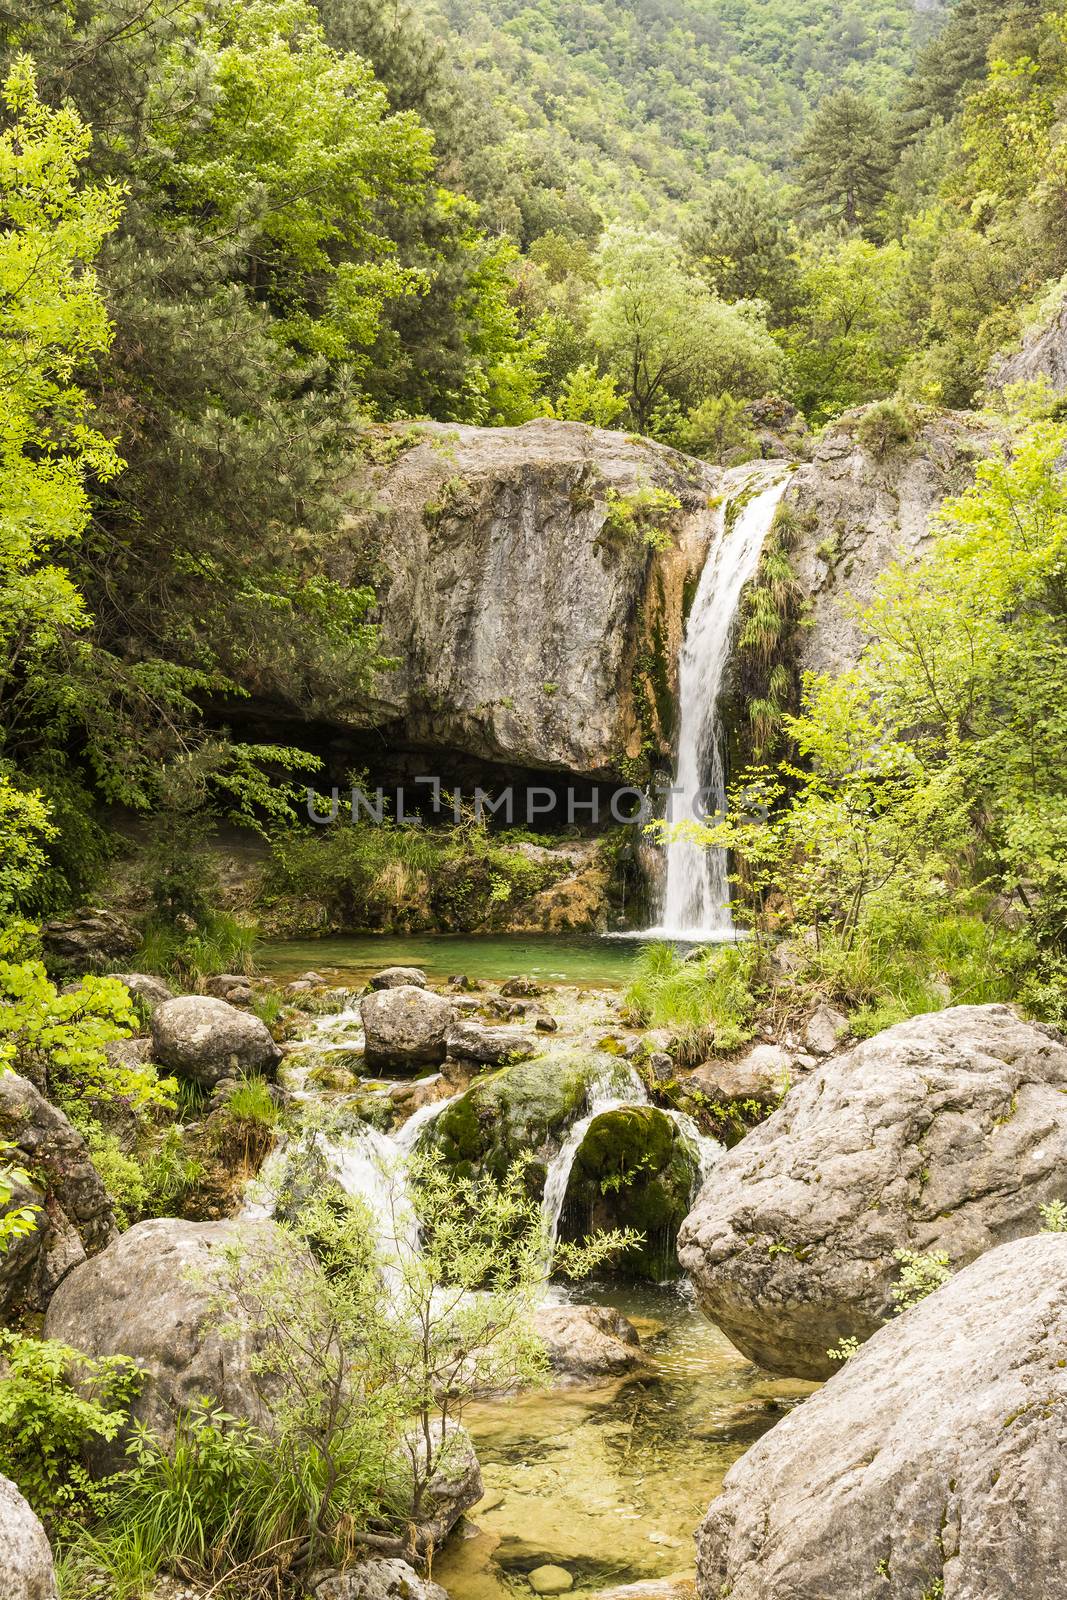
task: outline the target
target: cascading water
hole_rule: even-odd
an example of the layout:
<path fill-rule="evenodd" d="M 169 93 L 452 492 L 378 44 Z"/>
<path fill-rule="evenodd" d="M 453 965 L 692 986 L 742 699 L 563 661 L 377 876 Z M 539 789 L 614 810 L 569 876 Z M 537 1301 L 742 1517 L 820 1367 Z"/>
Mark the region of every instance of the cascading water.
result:
<path fill-rule="evenodd" d="M 726 803 L 726 768 L 718 704 L 728 663 L 735 619 L 743 588 L 756 572 L 763 545 L 788 479 L 786 468 L 761 464 L 731 473 L 720 511 L 718 533 L 704 566 L 689 617 L 679 664 L 679 729 L 677 767 L 668 821 L 693 817 L 698 795 L 703 816 L 724 815 Z M 659 925 L 647 931 L 650 936 L 704 942 L 726 942 L 734 937 L 726 854 L 681 836 L 667 843 Z"/>

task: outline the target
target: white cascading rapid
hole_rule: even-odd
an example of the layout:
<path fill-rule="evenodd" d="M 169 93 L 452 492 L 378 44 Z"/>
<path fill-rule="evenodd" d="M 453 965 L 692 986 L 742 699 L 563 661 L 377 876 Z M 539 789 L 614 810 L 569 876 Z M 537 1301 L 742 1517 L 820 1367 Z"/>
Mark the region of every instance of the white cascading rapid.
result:
<path fill-rule="evenodd" d="M 788 479 L 788 470 L 779 464 L 761 464 L 729 473 L 714 536 L 691 609 L 679 662 L 679 725 L 677 767 L 667 820 L 677 822 L 694 816 L 698 795 L 704 798 L 700 810 L 706 818 L 725 814 L 727 773 L 718 705 L 729 660 L 735 621 L 743 589 L 756 573 L 763 546 Z M 726 854 L 679 836 L 667 843 L 659 922 L 647 936 L 698 942 L 727 942 L 734 937 Z"/>

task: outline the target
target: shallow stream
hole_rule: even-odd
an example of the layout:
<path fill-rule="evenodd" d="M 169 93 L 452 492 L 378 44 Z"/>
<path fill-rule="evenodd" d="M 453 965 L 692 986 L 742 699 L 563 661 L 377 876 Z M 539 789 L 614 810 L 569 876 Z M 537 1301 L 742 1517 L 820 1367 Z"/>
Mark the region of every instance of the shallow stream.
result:
<path fill-rule="evenodd" d="M 570 1570 L 577 1588 L 597 1588 L 689 1572 L 694 1566 L 693 1532 L 731 1464 L 786 1411 L 814 1389 L 812 1384 L 772 1377 L 747 1362 L 699 1312 L 684 1284 L 676 1287 L 622 1288 L 574 1296 L 616 1306 L 636 1325 L 651 1361 L 643 1376 L 597 1388 L 550 1389 L 474 1406 L 465 1415 L 482 1465 L 486 1497 L 470 1516 L 476 1535 L 457 1534 L 435 1562 L 433 1575 L 454 1600 L 503 1600 L 532 1594 L 525 1574 L 548 1562 Z"/>
<path fill-rule="evenodd" d="M 383 967 L 396 964 L 421 967 L 432 982 L 442 982 L 454 974 L 498 982 L 519 974 L 545 982 L 620 987 L 627 984 L 640 947 L 639 942 L 588 935 L 545 935 L 491 934 L 483 935 L 371 935 L 270 942 L 256 950 L 256 966 L 267 975 L 290 978 L 309 968 L 338 981 L 362 982 Z"/>

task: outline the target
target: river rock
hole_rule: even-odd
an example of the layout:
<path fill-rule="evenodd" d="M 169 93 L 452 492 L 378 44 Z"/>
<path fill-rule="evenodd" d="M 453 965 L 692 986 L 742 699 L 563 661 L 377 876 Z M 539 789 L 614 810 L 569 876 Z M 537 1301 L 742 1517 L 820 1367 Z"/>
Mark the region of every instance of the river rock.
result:
<path fill-rule="evenodd" d="M 1067 1235 L 1043 1234 L 993 1248 L 921 1303 L 883 1328 L 816 1393 L 776 1424 L 730 1470 L 698 1533 L 698 1588 L 705 1600 L 826 1600 L 830 1596 L 859 1600 L 1047 1600 L 1067 1593 Z"/>
<path fill-rule="evenodd" d="M 140 1001 L 150 1016 L 159 1004 L 174 998 L 173 991 L 159 978 L 151 974 L 114 972 L 107 975 L 122 983 L 136 1000 Z"/>
<path fill-rule="evenodd" d="M 42 946 L 48 956 L 87 970 L 101 971 L 135 952 L 139 942 L 137 935 L 129 923 L 115 913 L 104 908 L 82 907 L 61 918 L 46 922 L 41 929 Z"/>
<path fill-rule="evenodd" d="M 211 1089 L 221 1077 L 270 1073 L 283 1055 L 263 1021 L 215 997 L 189 995 L 165 1002 L 156 1009 L 151 1022 L 153 1057 L 162 1067 Z"/>
<path fill-rule="evenodd" d="M 343 1572 L 329 1572 L 313 1576 L 308 1585 L 308 1593 L 315 1600 L 449 1600 L 446 1591 L 437 1584 L 419 1575 L 409 1563 L 399 1558 L 377 1558 L 365 1560 Z"/>
<path fill-rule="evenodd" d="M 463 1020 L 453 1024 L 448 1037 L 448 1055 L 456 1059 L 472 1061 L 489 1065 L 499 1065 L 532 1057 L 539 1051 L 539 1043 L 531 1034 L 507 1027 L 485 1027 L 473 1021 Z"/>
<path fill-rule="evenodd" d="M 131 1408 L 133 1418 L 169 1440 L 173 1435 L 175 1416 L 207 1396 L 235 1416 L 267 1429 L 278 1397 L 277 1379 L 257 1369 L 268 1339 L 253 1306 L 233 1299 L 222 1313 L 213 1308 L 228 1250 L 241 1245 L 248 1253 L 250 1274 L 259 1260 L 275 1264 L 281 1252 L 292 1255 L 294 1284 L 306 1273 L 310 1286 L 317 1272 L 308 1253 L 272 1222 L 240 1220 L 200 1223 L 162 1217 L 142 1222 L 115 1239 L 104 1251 L 71 1272 L 50 1301 L 44 1333 L 94 1358 L 124 1353 L 146 1374 Z M 218 1330 L 223 1320 L 229 1325 L 225 1336 Z M 117 1459 L 121 1452 L 117 1444 L 110 1459 Z"/>
<path fill-rule="evenodd" d="M 811 1378 L 827 1377 L 835 1368 L 825 1353 L 846 1337 L 868 1338 L 895 1309 L 891 1291 L 900 1274 L 894 1251 L 945 1252 L 956 1269 L 996 1244 L 1040 1229 L 1040 1205 L 1067 1197 L 1067 1045 L 1054 1030 L 1023 1021 L 1005 1005 L 954 1008 L 906 1021 L 833 1058 L 799 1083 L 773 1115 L 718 1161 L 679 1237 L 679 1258 L 695 1282 L 704 1310 L 744 1354 L 773 1371 Z"/>
<path fill-rule="evenodd" d="M 373 990 L 379 990 L 407 986 L 426 987 L 427 981 L 426 973 L 420 968 L 396 965 L 380 970 L 369 979 L 369 987 Z"/>
<path fill-rule="evenodd" d="M 543 996 L 548 990 L 534 979 L 526 976 L 515 976 L 506 980 L 501 986 L 500 993 L 507 998 L 537 998 Z"/>
<path fill-rule="evenodd" d="M 5 1600 L 58 1600 L 52 1552 L 42 1524 L 14 1483 L 0 1474 L 0 1592 Z"/>
<path fill-rule="evenodd" d="M 205 992 L 209 995 L 226 1001 L 234 1005 L 248 1005 L 251 1001 L 255 992 L 247 974 L 225 973 L 214 975 L 206 979 L 204 986 Z"/>
<path fill-rule="evenodd" d="M 544 1343 L 549 1363 L 554 1373 L 565 1381 L 589 1383 L 619 1376 L 643 1367 L 644 1359 L 636 1329 L 619 1311 L 607 1306 L 560 1305 L 540 1307 L 534 1314 L 533 1323 L 536 1333 Z"/>
<path fill-rule="evenodd" d="M 459 1424 L 449 1420 L 443 1427 L 439 1417 L 430 1422 L 431 1449 L 437 1458 L 431 1478 L 423 1488 L 419 1507 L 410 1514 L 417 1554 L 439 1548 L 462 1515 L 483 1498 L 484 1488 L 479 1464 L 469 1433 Z M 425 1446 L 421 1428 L 409 1433 L 397 1463 L 402 1482 L 413 1478 L 411 1455 L 421 1462 Z M 413 1490 L 400 1487 L 401 1497 L 413 1496 Z"/>
<path fill-rule="evenodd" d="M 425 1065 L 439 1065 L 446 1057 L 448 1035 L 454 1024 L 455 1014 L 449 1001 L 417 985 L 403 984 L 371 992 L 360 1001 L 360 1010 L 364 1029 L 366 1063 L 369 1068 L 403 1070 Z"/>
<path fill-rule="evenodd" d="M 543 1596 L 553 1596 L 569 1591 L 574 1585 L 574 1577 L 566 1568 L 550 1563 L 539 1566 L 527 1574 L 528 1581 L 535 1594 Z"/>
<path fill-rule="evenodd" d="M 0 1138 L 14 1146 L 13 1161 L 31 1171 L 31 1184 L 16 1186 L 11 1206 L 36 1206 L 34 1229 L 0 1252 L 0 1312 L 17 1301 L 24 1309 L 43 1311 L 58 1284 L 78 1264 L 107 1245 L 115 1233 L 115 1222 L 107 1192 L 91 1161 L 86 1141 L 58 1108 L 50 1104 L 26 1078 L 12 1072 L 0 1075 Z"/>
<path fill-rule="evenodd" d="M 675 1244 L 679 1228 L 689 1210 L 700 1171 L 696 1153 L 665 1111 L 647 1104 L 602 1111 L 590 1124 L 575 1155 L 560 1218 L 559 1239 L 576 1242 L 601 1229 L 634 1228 L 645 1236 L 641 1246 L 625 1251 L 612 1262 L 612 1272 L 620 1276 L 660 1281 L 678 1272 Z"/>

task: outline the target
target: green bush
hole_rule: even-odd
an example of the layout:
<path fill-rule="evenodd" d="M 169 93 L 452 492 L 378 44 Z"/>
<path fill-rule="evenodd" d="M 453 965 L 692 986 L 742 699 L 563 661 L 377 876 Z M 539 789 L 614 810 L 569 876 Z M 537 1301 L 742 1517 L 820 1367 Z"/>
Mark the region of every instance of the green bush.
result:
<path fill-rule="evenodd" d="M 877 460 L 883 460 L 914 442 L 923 419 L 920 410 L 910 402 L 900 397 L 892 397 L 874 403 L 865 410 L 858 427 L 858 439 L 864 450 Z"/>
<path fill-rule="evenodd" d="M 143 930 L 141 947 L 134 961 L 138 969 L 170 977 L 184 987 L 196 988 L 208 977 L 222 972 L 252 973 L 254 965 L 253 953 L 258 935 L 255 925 L 241 920 L 229 913 L 215 910 L 204 913 L 203 923 L 187 931 L 162 919 L 151 920 Z"/>
<path fill-rule="evenodd" d="M 672 945 L 657 941 L 642 948 L 634 976 L 625 994 L 625 1004 L 639 1026 L 674 1028 L 691 1041 L 691 1049 L 698 1054 L 704 1048 L 726 1051 L 735 1050 L 752 1038 L 762 988 L 760 955 L 755 946 L 745 943 L 680 956 Z"/>

